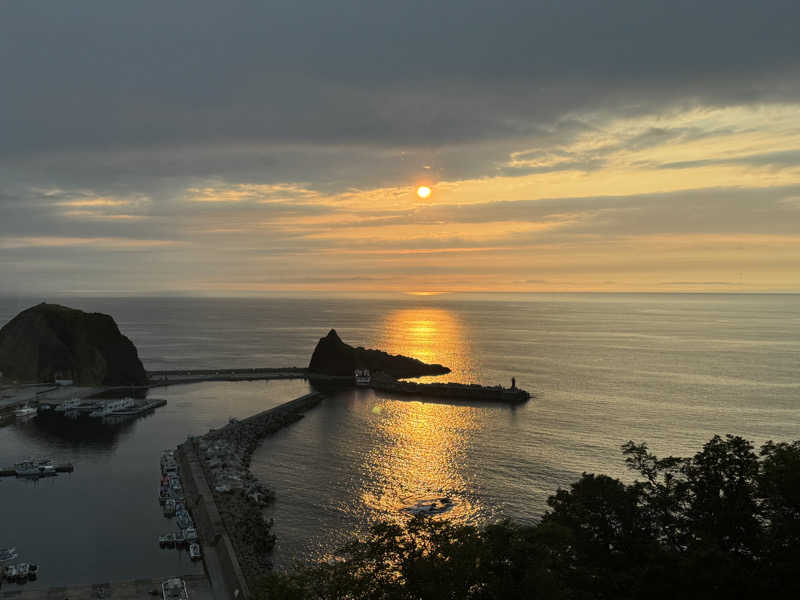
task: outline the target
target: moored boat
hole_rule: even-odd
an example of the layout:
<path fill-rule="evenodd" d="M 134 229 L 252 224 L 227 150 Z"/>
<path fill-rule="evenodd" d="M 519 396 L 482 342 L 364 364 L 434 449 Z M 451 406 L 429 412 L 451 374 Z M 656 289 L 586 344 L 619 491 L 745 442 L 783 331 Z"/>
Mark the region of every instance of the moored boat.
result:
<path fill-rule="evenodd" d="M 102 400 L 96 405 L 95 409 L 89 413 L 89 417 L 94 418 L 101 418 L 108 417 L 135 407 L 136 404 L 133 398 L 121 398 L 121 399 Z"/>
<path fill-rule="evenodd" d="M 19 477 L 38 477 L 40 474 L 39 465 L 32 460 L 26 460 L 15 464 L 14 467 L 15 474 Z"/>
<path fill-rule="evenodd" d="M 188 600 L 188 592 L 186 586 L 185 581 L 180 578 L 172 578 L 162 582 L 162 596 L 163 600 Z"/>
<path fill-rule="evenodd" d="M 362 368 L 360 369 L 355 369 L 354 373 L 354 377 L 356 385 L 360 387 L 366 387 L 370 385 L 371 381 L 371 375 L 369 369 Z"/>
<path fill-rule="evenodd" d="M 189 551 L 191 559 L 196 560 L 201 558 L 201 551 L 199 543 L 192 543 L 189 547 Z"/>
<path fill-rule="evenodd" d="M 176 502 L 173 498 L 168 498 L 165 503 L 164 508 L 164 515 L 168 517 L 174 516 L 176 511 Z"/>
<path fill-rule="evenodd" d="M 17 418 L 23 418 L 32 416 L 37 414 L 37 409 L 28 405 L 15 409 L 14 413 Z"/>
<path fill-rule="evenodd" d="M 0 563 L 9 561 L 17 558 L 17 553 L 15 547 L 11 547 L 9 548 L 0 548 Z"/>
<path fill-rule="evenodd" d="M 79 410 L 81 403 L 82 402 L 80 398 L 74 398 L 66 400 L 61 404 L 56 406 L 54 410 L 57 412 L 62 412 L 64 413 Z"/>

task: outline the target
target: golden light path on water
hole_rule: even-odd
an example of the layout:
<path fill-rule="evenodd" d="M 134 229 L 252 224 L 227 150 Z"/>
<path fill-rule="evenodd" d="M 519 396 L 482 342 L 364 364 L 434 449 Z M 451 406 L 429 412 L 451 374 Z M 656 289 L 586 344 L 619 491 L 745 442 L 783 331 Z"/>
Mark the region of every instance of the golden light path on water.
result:
<path fill-rule="evenodd" d="M 400 399 L 377 392 L 370 416 L 375 443 L 364 459 L 362 467 L 365 474 L 361 497 L 364 506 L 377 518 L 393 520 L 411 514 L 403 510 L 420 502 L 450 497 L 452 506 L 444 515 L 457 520 L 469 520 L 479 509 L 471 495 L 468 477 L 463 467 L 473 434 L 482 426 L 481 407 L 432 401 L 424 402 L 414 399 Z M 424 361 L 444 364 L 452 369 L 452 374 L 437 378 L 429 377 L 421 380 L 474 381 L 474 368 L 470 353 L 468 327 L 452 312 L 437 308 L 397 309 L 386 316 L 378 346 L 391 353 L 412 356 Z"/>
<path fill-rule="evenodd" d="M 414 357 L 425 362 L 443 364 L 451 369 L 451 373 L 444 376 L 418 378 L 414 381 L 456 381 L 473 384 L 478 379 L 471 347 L 469 327 L 455 312 L 439 308 L 406 308 L 390 312 L 384 321 L 375 347 L 382 349 L 390 353 Z"/>

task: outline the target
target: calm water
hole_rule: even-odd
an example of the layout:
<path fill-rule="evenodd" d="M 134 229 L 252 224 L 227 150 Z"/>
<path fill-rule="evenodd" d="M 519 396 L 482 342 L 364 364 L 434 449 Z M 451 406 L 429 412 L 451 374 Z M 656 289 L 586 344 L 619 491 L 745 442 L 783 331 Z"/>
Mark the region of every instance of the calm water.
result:
<path fill-rule="evenodd" d="M 367 391 L 355 391 L 327 400 L 298 423 L 267 440 L 253 457 L 253 471 L 277 492 L 277 502 L 266 513 L 274 518 L 279 539 L 276 557 L 281 566 L 302 555 L 326 555 L 349 533 L 376 518 L 398 518 L 403 507 L 422 499 L 449 494 L 455 501 L 452 518 L 478 522 L 505 516 L 532 522 L 544 511 L 546 497 L 587 470 L 625 476 L 618 446 L 628 439 L 647 441 L 657 453 L 692 453 L 714 433 L 738 433 L 756 441 L 800 439 L 800 295 L 543 295 L 492 301 L 455 301 L 445 298 L 374 300 L 63 299 L 64 304 L 110 313 L 136 345 L 147 368 L 305 365 L 317 339 L 335 326 L 344 340 L 451 366 L 453 373 L 441 379 L 509 384 L 511 376 L 539 397 L 520 408 L 476 404 L 458 405 L 397 399 Z M 171 402 L 151 416 L 114 431 L 52 432 L 35 423 L 0 428 L 0 463 L 31 454 L 47 454 L 77 463 L 75 474 L 34 485 L 9 479 L 0 484 L 1 514 L 20 515 L 0 528 L 0 545 L 15 544 L 32 560 L 43 563 L 43 582 L 95 581 L 190 570 L 184 554 L 158 549 L 153 540 L 167 527 L 154 497 L 158 452 L 192 434 L 303 393 L 308 384 L 297 382 L 180 385 L 153 393 Z M 0 324 L 32 300 L 0 300 Z"/>

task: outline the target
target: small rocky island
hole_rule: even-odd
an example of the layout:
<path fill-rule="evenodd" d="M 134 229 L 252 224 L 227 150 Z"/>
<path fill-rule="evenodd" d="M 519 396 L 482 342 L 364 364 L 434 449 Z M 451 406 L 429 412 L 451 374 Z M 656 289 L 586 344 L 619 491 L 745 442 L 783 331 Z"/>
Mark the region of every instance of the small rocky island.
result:
<path fill-rule="evenodd" d="M 444 398 L 452 400 L 468 400 L 516 404 L 526 402 L 531 396 L 529 392 L 517 387 L 514 378 L 510 388 L 448 382 L 419 383 L 403 380 L 410 378 L 450 373 L 449 368 L 440 364 L 429 364 L 411 357 L 389 354 L 383 351 L 350 346 L 342 341 L 335 330 L 331 329 L 327 336 L 320 339 L 313 352 L 308 369 L 308 376 L 317 388 L 322 389 L 351 384 L 402 395 Z M 354 376 L 355 371 L 366 372 L 366 381 L 360 382 Z"/>
<path fill-rule="evenodd" d="M 122 334 L 111 315 L 91 313 L 55 304 L 42 303 L 21 312 L 0 329 L 0 370 L 5 378 L 22 382 L 52 382 L 66 380 L 78 385 L 133 386 L 146 384 L 148 379 L 134 344 Z"/>
<path fill-rule="evenodd" d="M 336 377 L 352 377 L 355 369 L 368 369 L 374 372 L 381 372 L 395 378 L 404 378 L 446 374 L 450 372 L 449 368 L 439 364 L 428 364 L 417 359 L 400 355 L 392 355 L 383 351 L 350 346 L 341 340 L 334 328 L 327 335 L 319 340 L 313 352 L 308 369 L 308 373 Z"/>

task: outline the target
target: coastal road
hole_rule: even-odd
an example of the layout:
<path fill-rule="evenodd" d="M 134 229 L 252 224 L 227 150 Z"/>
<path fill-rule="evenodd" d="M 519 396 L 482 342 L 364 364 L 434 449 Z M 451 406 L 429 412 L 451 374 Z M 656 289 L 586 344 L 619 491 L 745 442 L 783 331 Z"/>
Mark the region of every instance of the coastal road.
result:
<path fill-rule="evenodd" d="M 78 585 L 47 587 L 39 587 L 35 583 L 22 585 L 5 583 L 0 591 L 0 597 L 24 600 L 62 600 L 66 598 L 70 600 L 96 600 L 100 598 L 118 600 L 140 600 L 144 598 L 161 598 L 161 584 L 163 579 L 149 579 L 145 578 L 127 581 Z M 223 600 L 223 598 L 215 598 L 208 580 L 204 575 L 188 575 L 181 577 L 186 581 L 189 597 L 193 600 Z"/>

